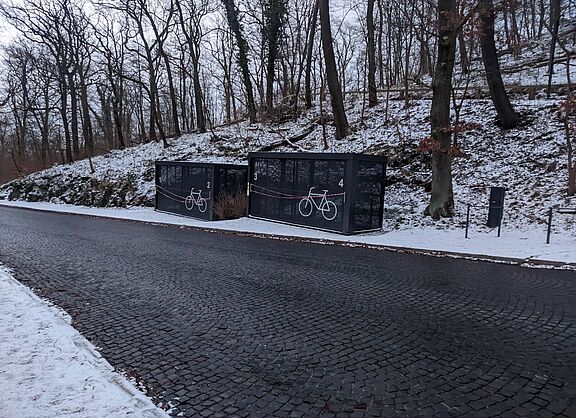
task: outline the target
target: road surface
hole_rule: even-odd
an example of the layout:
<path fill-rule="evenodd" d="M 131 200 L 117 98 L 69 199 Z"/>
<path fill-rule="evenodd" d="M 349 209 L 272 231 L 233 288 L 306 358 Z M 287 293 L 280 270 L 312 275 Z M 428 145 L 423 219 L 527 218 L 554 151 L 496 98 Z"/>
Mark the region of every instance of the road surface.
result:
<path fill-rule="evenodd" d="M 93 342 L 112 365 L 146 382 L 151 392 L 174 405 L 173 413 L 188 416 L 551 416 L 576 417 L 576 273 L 571 272 L 335 246 L 265 239 L 128 222 L 0 207 L 0 262 L 14 269 L 16 278 L 66 310 L 74 319 L 74 326 Z"/>

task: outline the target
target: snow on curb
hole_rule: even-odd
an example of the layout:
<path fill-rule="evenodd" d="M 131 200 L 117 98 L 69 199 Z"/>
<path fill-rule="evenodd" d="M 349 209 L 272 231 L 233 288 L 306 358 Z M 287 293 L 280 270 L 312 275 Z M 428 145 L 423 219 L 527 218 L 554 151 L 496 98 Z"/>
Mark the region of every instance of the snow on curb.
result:
<path fill-rule="evenodd" d="M 0 206 L 6 206 L 37 210 L 92 216 L 211 230 L 233 232 L 274 237 L 294 238 L 349 245 L 358 245 L 419 252 L 436 255 L 445 255 L 463 258 L 491 259 L 495 261 L 508 262 L 531 266 L 540 265 L 576 267 L 576 231 L 566 231 L 562 234 L 553 234 L 550 245 L 545 244 L 546 234 L 545 229 L 533 229 L 526 231 L 504 229 L 501 237 L 497 237 L 495 232 L 471 231 L 468 239 L 464 239 L 464 231 L 459 229 L 443 230 L 428 228 L 416 228 L 351 236 L 347 236 L 248 218 L 228 221 L 209 222 L 157 212 L 150 208 L 139 207 L 130 209 L 108 208 L 96 208 L 40 202 L 35 203 L 16 201 L 0 201 Z"/>
<path fill-rule="evenodd" d="M 61 310 L 47 304 L 27 288 L 14 279 L 6 268 L 0 265 L 0 352 L 0 417 L 6 418 L 81 417 L 112 417 L 129 416 L 151 418 L 169 417 L 166 413 L 155 406 L 152 401 L 139 391 L 126 379 L 114 371 L 112 367 L 81 334 L 70 325 L 71 318 Z"/>

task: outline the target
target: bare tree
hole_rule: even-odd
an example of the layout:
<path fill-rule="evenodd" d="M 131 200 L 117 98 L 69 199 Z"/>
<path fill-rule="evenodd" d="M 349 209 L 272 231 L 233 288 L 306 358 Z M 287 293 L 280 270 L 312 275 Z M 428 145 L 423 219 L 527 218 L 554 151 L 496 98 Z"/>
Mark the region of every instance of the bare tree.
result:
<path fill-rule="evenodd" d="M 367 47 L 368 69 L 367 78 L 369 107 L 373 107 L 377 105 L 378 101 L 377 97 L 376 74 L 375 42 L 374 12 L 374 8 L 375 0 L 368 0 L 367 13 Z"/>
<path fill-rule="evenodd" d="M 154 34 L 155 38 L 155 45 L 158 54 L 163 60 L 168 81 L 169 93 L 171 108 L 173 129 L 176 136 L 181 136 L 181 131 L 179 121 L 177 100 L 174 81 L 170 60 L 165 47 L 165 43 L 169 33 L 173 25 L 173 18 L 175 10 L 174 5 L 174 1 L 170 0 L 169 4 L 165 7 L 161 4 L 160 16 L 152 11 L 148 6 L 146 1 L 142 0 L 138 2 L 140 12 L 140 18 L 142 15 L 146 16 L 148 23 Z M 158 94 L 155 98 L 158 99 Z"/>
<path fill-rule="evenodd" d="M 318 2 L 315 0 L 311 8 L 303 7 L 301 11 L 296 5 L 295 10 L 296 40 L 292 39 L 290 43 L 292 47 L 290 57 L 286 57 L 283 61 L 289 60 L 298 61 L 297 77 L 294 81 L 294 74 L 291 81 L 292 85 L 291 92 L 293 95 L 294 117 L 298 116 L 299 97 L 301 89 L 302 76 L 305 75 L 305 104 L 308 109 L 312 107 L 312 94 L 310 84 L 312 75 L 311 74 L 312 57 L 314 46 L 314 35 L 317 23 L 318 7 Z M 310 51 L 309 64 L 308 61 L 308 51 Z"/>
<path fill-rule="evenodd" d="M 124 96 L 124 70 L 125 62 L 127 37 L 125 32 L 126 28 L 122 27 L 117 31 L 114 19 L 104 15 L 100 18 L 102 23 L 95 33 L 98 47 L 104 60 L 104 72 L 107 82 L 107 86 L 111 93 L 111 113 L 113 117 L 116 136 L 119 149 L 125 149 L 126 143 L 122 119 Z M 109 149 L 113 147 L 112 134 L 108 129 L 108 123 L 103 126 L 105 133 L 105 137 L 108 142 Z M 103 113 L 108 109 L 106 94 L 103 89 L 99 94 Z M 105 114 L 104 118 L 109 119 Z"/>
<path fill-rule="evenodd" d="M 27 139 L 29 130 L 28 125 L 31 104 L 30 89 L 30 75 L 33 63 L 33 57 L 31 51 L 24 43 L 23 45 L 14 45 L 6 49 L 7 82 L 9 93 L 8 98 L 11 105 L 11 110 L 14 121 L 15 135 L 15 158 L 19 163 L 25 161 L 27 156 Z"/>
<path fill-rule="evenodd" d="M 431 199 L 425 213 L 435 219 L 452 216 L 454 211 L 454 205 L 452 179 L 452 157 L 451 153 L 452 143 L 450 116 L 450 102 L 452 87 L 452 78 L 455 60 L 457 30 L 455 17 L 456 13 L 456 5 L 455 0 L 438 0 L 438 52 L 433 81 L 433 96 L 430 115 L 431 123 L 431 137 L 433 142 L 432 155 L 432 172 Z"/>
<path fill-rule="evenodd" d="M 60 99 L 60 109 L 61 121 L 65 136 L 66 160 L 70 163 L 74 161 L 73 150 L 75 155 L 79 154 L 77 130 L 77 109 L 75 105 L 76 89 L 74 81 L 74 76 L 77 70 L 74 53 L 75 49 L 71 32 L 74 24 L 71 20 L 74 15 L 73 7 L 69 0 L 52 0 L 42 3 L 37 3 L 29 0 L 17 4 L 0 5 L 0 13 L 10 20 L 15 26 L 21 30 L 22 36 L 34 43 L 45 46 L 54 60 L 58 76 L 58 88 Z M 71 126 L 69 121 L 68 102 L 70 96 L 70 110 Z"/>
<path fill-rule="evenodd" d="M 514 128 L 519 124 L 519 119 L 511 104 L 503 83 L 496 47 L 494 36 L 494 30 L 495 14 L 493 0 L 479 0 L 482 27 L 481 38 L 481 45 L 482 55 L 487 81 L 490 91 L 492 100 L 496 109 L 501 124 L 504 129 L 509 129 Z"/>
<path fill-rule="evenodd" d="M 326 68 L 326 79 L 330 94 L 333 113 L 336 130 L 336 139 L 342 139 L 347 135 L 349 127 L 344 107 L 341 87 L 338 75 L 334 53 L 333 43 L 330 20 L 329 5 L 329 0 L 319 0 L 319 8 L 321 27 L 321 36 L 324 55 L 324 59 Z"/>
<path fill-rule="evenodd" d="M 214 59 L 222 72 L 221 77 L 213 71 L 212 76 L 220 81 L 222 87 L 224 99 L 225 121 L 228 123 L 237 118 L 237 110 L 233 79 L 233 58 L 232 49 L 233 45 L 232 36 L 229 31 L 219 30 L 217 32 L 211 52 Z"/>
<path fill-rule="evenodd" d="M 204 30 L 202 24 L 202 20 L 210 11 L 208 0 L 201 0 L 199 6 L 195 1 L 185 2 L 183 7 L 181 1 L 176 1 L 176 5 L 178 9 L 180 23 L 182 32 L 185 38 L 192 63 L 192 75 L 194 95 L 194 102 L 197 128 L 200 133 L 206 132 L 206 120 L 203 102 L 203 94 L 200 79 L 200 59 L 202 47 L 202 41 L 204 34 Z"/>
<path fill-rule="evenodd" d="M 550 0 L 550 27 L 552 38 L 551 36 L 550 55 L 548 69 L 548 81 L 547 98 L 550 98 L 551 92 L 552 79 L 554 72 L 554 64 L 555 58 L 556 46 L 558 42 L 558 36 L 560 23 L 561 13 L 561 0 Z"/>
<path fill-rule="evenodd" d="M 278 55 L 279 46 L 281 35 L 283 22 L 286 12 L 286 7 L 285 0 L 266 0 L 264 8 L 265 27 L 264 30 L 267 49 L 266 91 L 266 105 L 268 112 L 272 112 L 274 108 L 274 96 L 275 66 Z"/>
<path fill-rule="evenodd" d="M 159 61 L 162 55 L 159 49 L 159 43 L 163 43 L 168 33 L 169 24 L 166 24 L 162 31 L 155 30 L 153 40 L 149 39 L 145 16 L 150 15 L 150 12 L 146 10 L 148 6 L 145 0 L 127 0 L 118 7 L 132 22 L 135 25 L 136 33 L 132 38 L 138 39 L 136 45 L 132 46 L 126 43 L 127 50 L 133 53 L 137 60 L 141 59 L 144 60 L 147 72 L 147 83 L 142 82 L 139 68 L 136 69 L 136 76 L 122 75 L 126 78 L 137 84 L 146 91 L 149 101 L 149 136 L 150 140 L 157 141 L 156 130 L 157 128 L 164 147 L 168 147 L 160 106 L 158 81 Z"/>
<path fill-rule="evenodd" d="M 312 62 L 314 47 L 314 42 L 319 10 L 319 1 L 321 0 L 316 0 L 311 14 L 306 48 L 306 57 L 305 80 L 305 103 L 307 108 L 310 109 L 312 106 L 312 89 L 311 85 L 312 73 Z"/>
<path fill-rule="evenodd" d="M 226 10 L 226 15 L 230 29 L 234 35 L 238 51 L 237 61 L 242 73 L 242 75 L 247 101 L 247 109 L 250 121 L 252 123 L 256 121 L 256 107 L 254 99 L 248 60 L 248 45 L 242 31 L 242 26 L 239 19 L 239 12 L 233 0 L 222 0 Z"/>

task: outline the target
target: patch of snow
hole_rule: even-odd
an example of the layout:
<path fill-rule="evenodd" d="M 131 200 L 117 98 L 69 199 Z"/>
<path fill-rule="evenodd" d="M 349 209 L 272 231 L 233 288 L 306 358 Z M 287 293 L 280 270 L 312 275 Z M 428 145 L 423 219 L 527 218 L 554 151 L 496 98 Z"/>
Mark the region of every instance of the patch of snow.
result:
<path fill-rule="evenodd" d="M 102 358 L 95 348 L 70 325 L 71 319 L 63 311 L 48 305 L 12 277 L 7 269 L 0 265 L 0 391 L 0 418 L 47 418 L 72 416 L 78 418 L 131 416 L 149 418 L 169 417 L 166 413 L 155 406 L 152 401 L 139 391 L 121 375 L 115 372 L 110 364 Z"/>

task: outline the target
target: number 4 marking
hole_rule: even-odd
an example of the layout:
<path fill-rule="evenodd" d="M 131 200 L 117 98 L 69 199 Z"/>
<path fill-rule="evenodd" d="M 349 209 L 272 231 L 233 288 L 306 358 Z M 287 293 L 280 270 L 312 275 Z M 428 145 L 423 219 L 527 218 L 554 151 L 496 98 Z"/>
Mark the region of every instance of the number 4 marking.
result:
<path fill-rule="evenodd" d="M 344 182 L 342 178 L 338 184 L 341 188 L 344 186 Z"/>

